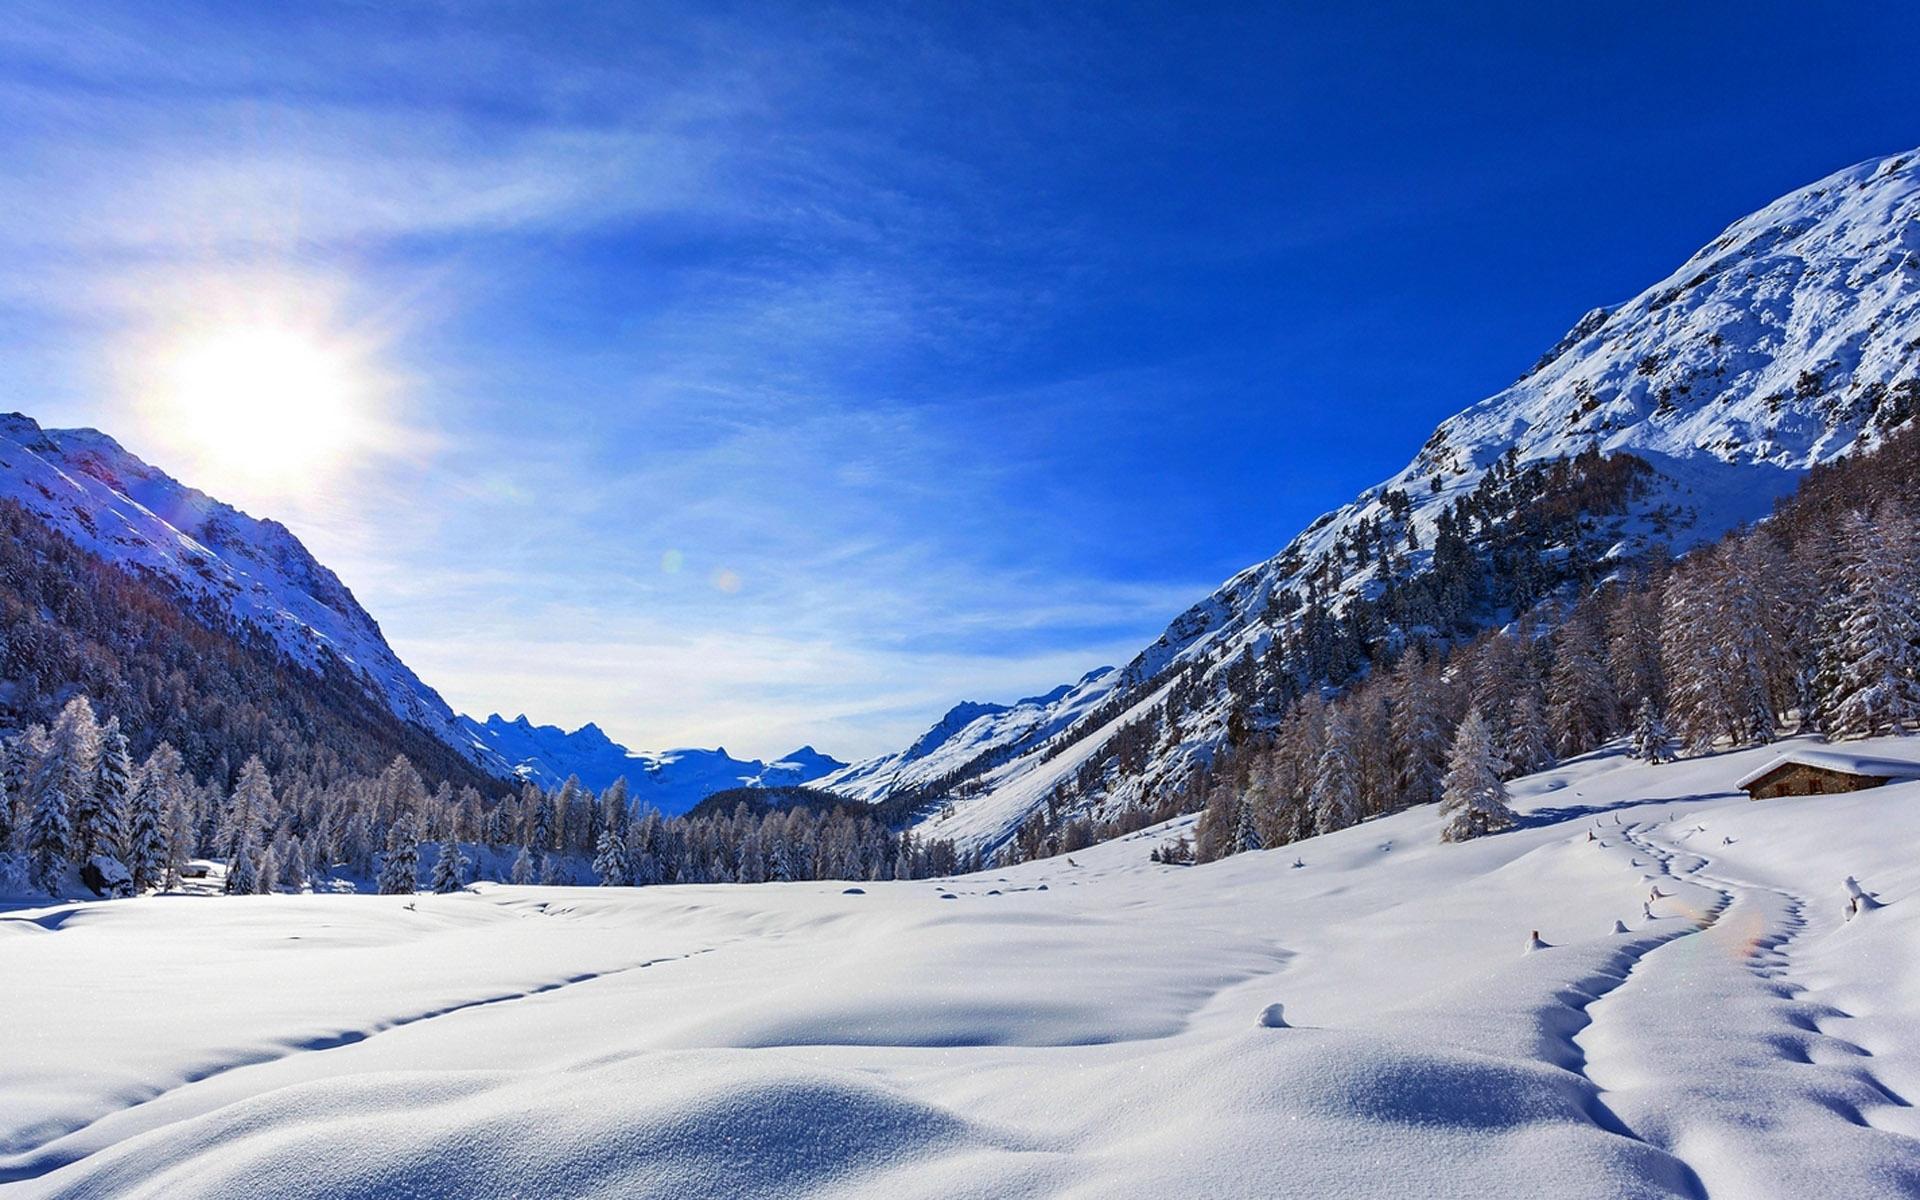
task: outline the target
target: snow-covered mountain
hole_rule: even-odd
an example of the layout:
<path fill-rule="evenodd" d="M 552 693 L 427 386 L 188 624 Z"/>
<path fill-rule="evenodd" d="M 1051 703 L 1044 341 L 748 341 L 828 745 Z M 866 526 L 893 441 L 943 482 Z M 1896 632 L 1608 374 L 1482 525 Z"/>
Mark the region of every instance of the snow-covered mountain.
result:
<path fill-rule="evenodd" d="M 510 765 L 515 774 L 551 790 L 573 775 L 589 788 L 600 792 L 618 778 L 625 777 L 635 804 L 650 804 L 670 815 L 685 811 L 713 792 L 745 786 L 786 786 L 815 782 L 847 765 L 806 745 L 774 761 L 736 759 L 724 749 L 679 749 L 655 752 L 634 751 L 612 740 L 596 725 L 590 723 L 570 733 L 551 725 L 534 725 L 524 714 L 510 721 L 494 713 L 484 723 L 462 715 L 459 726 L 473 742 Z"/>
<path fill-rule="evenodd" d="M 393 716 L 427 731 L 488 773 L 557 786 L 570 774 L 597 791 L 624 774 L 637 800 L 677 813 L 717 790 L 746 785 L 785 785 L 809 782 L 846 765 L 805 746 L 775 762 L 735 759 L 723 749 L 634 752 L 614 742 L 592 724 L 573 732 L 494 717 L 483 723 L 457 714 L 397 656 L 344 583 L 280 523 L 253 517 L 187 486 L 124 449 L 110 436 L 91 429 L 51 430 L 20 414 L 0 414 L 0 498 L 14 499 L 82 548 L 165 587 L 200 621 L 256 630 L 292 661 L 319 673 L 342 667 Z"/>
<path fill-rule="evenodd" d="M 342 667 L 395 716 L 433 734 L 491 774 L 509 775 L 506 763 L 467 736 L 449 706 L 392 651 L 376 623 L 332 570 L 319 563 L 287 528 L 274 521 L 254 518 L 178 481 L 127 451 L 109 436 L 91 429 L 48 430 L 23 414 L 0 414 L 0 497 L 15 500 L 83 549 L 168 588 L 201 620 L 264 633 L 292 661 L 319 673 Z"/>
<path fill-rule="evenodd" d="M 1234 670 L 1302 632 L 1304 601 L 1337 615 L 1357 597 L 1376 599 L 1393 583 L 1431 572 L 1443 515 L 1473 495 L 1490 473 L 1583 454 L 1632 455 L 1647 466 L 1616 511 L 1580 514 L 1582 526 L 1612 560 L 1630 557 L 1657 541 L 1677 551 L 1764 515 L 1807 469 L 1872 443 L 1920 409 L 1920 157 L 1920 151 L 1857 164 L 1783 198 L 1733 225 L 1666 277 L 1626 302 L 1590 311 L 1516 383 L 1443 422 L 1400 473 L 1315 521 L 1273 558 L 1242 571 L 1180 617 L 1120 672 L 1104 679 L 1097 705 L 1067 695 L 1027 717 L 1022 726 L 1067 731 L 1039 739 L 983 735 L 970 741 L 974 759 L 948 791 L 955 807 L 937 818 L 939 835 L 996 844 L 1056 789 L 1070 787 L 1088 808 L 1106 808 L 1152 794 L 1219 747 L 1237 700 Z M 849 769 L 863 796 L 878 797 L 925 778 L 907 773 L 912 751 Z M 1143 734 L 1153 745 L 1144 769 L 1118 770 L 1117 733 Z"/>
<path fill-rule="evenodd" d="M 1062 685 L 1044 694 L 1020 699 L 1009 705 L 968 701 L 956 705 L 905 750 L 844 767 L 819 779 L 816 786 L 867 801 L 876 801 L 900 789 L 932 785 L 963 769 L 983 755 L 1011 753 L 1019 748 L 1036 745 L 1061 731 L 1106 699 L 1118 677 L 1113 668 L 1104 666 L 1085 675 L 1076 683 Z"/>

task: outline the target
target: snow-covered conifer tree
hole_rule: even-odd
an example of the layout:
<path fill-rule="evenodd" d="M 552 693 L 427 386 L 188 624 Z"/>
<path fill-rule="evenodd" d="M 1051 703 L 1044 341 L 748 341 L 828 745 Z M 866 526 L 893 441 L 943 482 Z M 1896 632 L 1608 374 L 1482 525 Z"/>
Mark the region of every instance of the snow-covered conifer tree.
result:
<path fill-rule="evenodd" d="M 1572 619 L 1556 635 L 1553 667 L 1549 678 L 1547 714 L 1557 754 L 1578 755 L 1598 747 L 1613 731 L 1616 700 L 1611 681 L 1586 622 Z M 1510 730 L 1508 746 L 1514 745 Z"/>
<path fill-rule="evenodd" d="M 612 827 L 602 829 L 596 844 L 596 854 L 592 867 L 601 886 L 628 886 L 632 883 L 631 868 L 624 837 Z"/>
<path fill-rule="evenodd" d="M 309 853 L 304 841 L 298 834 L 287 837 L 280 849 L 275 851 L 275 860 L 278 865 L 279 885 L 285 890 L 297 893 L 305 889 L 310 878 Z"/>
<path fill-rule="evenodd" d="M 128 807 L 132 770 L 128 744 L 116 717 L 110 717 L 99 733 L 92 780 L 75 806 L 73 819 L 77 858 L 84 861 L 98 855 L 124 861 L 128 821 Z"/>
<path fill-rule="evenodd" d="M 259 857 L 265 820 L 274 803 L 271 779 L 262 760 L 256 755 L 250 757 L 243 766 L 222 818 L 220 851 L 228 862 L 226 890 L 234 894 L 247 894 L 261 889 Z"/>
<path fill-rule="evenodd" d="M 1340 705 L 1331 711 L 1320 757 L 1314 768 L 1309 796 L 1309 802 L 1316 831 L 1322 833 L 1337 831 L 1357 823 L 1361 816 L 1353 724 L 1345 705 Z"/>
<path fill-rule="evenodd" d="M 276 892 L 280 886 L 279 859 L 272 844 L 261 848 L 256 857 L 253 886 L 248 890 L 262 894 Z"/>
<path fill-rule="evenodd" d="M 169 891 L 178 890 L 182 883 L 182 871 L 197 849 L 198 830 L 184 793 L 175 796 L 168 814 L 166 853 L 159 880 L 160 888 Z"/>
<path fill-rule="evenodd" d="M 630 821 L 629 804 L 629 792 L 626 779 L 623 775 L 613 781 L 600 797 L 600 827 L 613 829 L 624 839 Z"/>
<path fill-rule="evenodd" d="M 184 765 L 177 751 L 169 743 L 163 742 L 155 747 L 137 773 L 129 803 L 129 819 L 126 862 L 136 890 L 144 890 L 158 884 L 166 865 L 171 812 L 179 791 L 178 778 L 184 771 Z"/>
<path fill-rule="evenodd" d="M 742 836 L 737 848 L 738 868 L 736 874 L 739 883 L 756 883 L 765 882 L 767 878 L 767 857 L 758 825 L 750 825 Z"/>
<path fill-rule="evenodd" d="M 1642 699 L 1637 709 L 1632 737 L 1632 754 L 1650 763 L 1661 763 L 1671 758 L 1671 736 L 1652 699 Z"/>
<path fill-rule="evenodd" d="M 69 865 L 72 835 L 66 772 L 43 773 L 29 815 L 26 840 L 29 859 L 29 877 L 35 886 L 53 894 L 59 890 L 61 879 Z"/>
<path fill-rule="evenodd" d="M 523 845 L 519 850 L 511 866 L 509 880 L 513 884 L 523 886 L 532 884 L 536 877 L 531 852 Z"/>
<path fill-rule="evenodd" d="M 1399 805 L 1410 806 L 1437 801 L 1446 761 L 1447 741 L 1439 704 L 1437 681 L 1427 668 L 1424 656 L 1417 648 L 1403 655 L 1394 672 L 1391 683 L 1389 729 L 1395 771 L 1394 780 Z"/>
<path fill-rule="evenodd" d="M 450 836 L 440 843 L 434 867 L 431 873 L 430 886 L 432 891 L 443 894 L 459 891 L 464 885 L 463 873 L 467 862 L 460 850 L 458 842 Z"/>
<path fill-rule="evenodd" d="M 1657 583 L 1642 590 L 1630 589 L 1618 597 L 1607 624 L 1606 661 L 1615 693 L 1620 702 L 1636 711 L 1641 700 L 1652 699 L 1658 707 L 1665 702 L 1665 679 L 1660 656 L 1659 591 Z"/>
<path fill-rule="evenodd" d="M 528 832 L 528 846 L 536 852 L 543 852 L 553 849 L 555 842 L 555 811 L 553 799 L 542 791 L 531 807 Z"/>
<path fill-rule="evenodd" d="M 1501 777 L 1504 765 L 1494 746 L 1485 721 L 1476 707 L 1470 710 L 1457 728 L 1445 780 L 1441 810 L 1446 819 L 1442 829 L 1442 841 L 1458 842 L 1511 828 L 1515 818 L 1507 803 L 1506 791 Z"/>
<path fill-rule="evenodd" d="M 1835 737 L 1846 738 L 1909 732 L 1920 727 L 1920 567 L 1914 561 L 1919 550 L 1909 521 L 1889 502 L 1872 518 L 1857 512 L 1845 517 L 1840 541 L 1845 559 L 1839 578 L 1844 596 L 1832 649 L 1832 679 L 1822 707 L 1825 727 Z"/>
<path fill-rule="evenodd" d="M 390 827 L 381 863 L 377 889 L 381 894 L 396 895 L 409 895 L 418 890 L 419 849 L 417 827 L 411 814 L 403 813 Z"/>
<path fill-rule="evenodd" d="M 1236 805 L 1236 818 L 1229 853 L 1240 853 L 1262 849 L 1263 845 L 1259 831 L 1254 802 L 1249 796 L 1241 794 Z"/>
<path fill-rule="evenodd" d="M 15 848 L 16 834 L 16 820 L 14 811 L 16 798 L 11 786 L 11 763 L 15 750 L 5 739 L 0 739 L 0 855 L 10 855 Z"/>
<path fill-rule="evenodd" d="M 1511 705 L 1509 726 L 1503 759 L 1507 762 L 1509 775 L 1522 775 L 1545 769 L 1554 764 L 1553 735 L 1541 697 L 1536 686 L 1523 686 Z"/>
<path fill-rule="evenodd" d="M 35 885 L 53 894 L 78 850 L 73 824 L 75 811 L 91 793 L 95 763 L 99 747 L 99 730 L 90 704 L 84 696 L 77 696 L 64 707 L 47 737 L 34 782 L 27 834 L 30 877 Z"/>

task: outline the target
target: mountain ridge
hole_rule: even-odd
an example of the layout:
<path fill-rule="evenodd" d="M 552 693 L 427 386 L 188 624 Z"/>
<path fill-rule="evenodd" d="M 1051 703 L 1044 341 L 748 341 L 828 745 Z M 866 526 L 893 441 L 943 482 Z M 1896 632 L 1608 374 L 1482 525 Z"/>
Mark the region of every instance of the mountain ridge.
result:
<path fill-rule="evenodd" d="M 289 529 L 278 521 L 255 517 L 183 483 L 131 453 L 109 435 L 93 429 L 48 429 L 22 413 L 0 414 L 0 496 L 12 499 L 76 545 L 130 571 L 162 582 L 204 620 L 250 627 L 266 635 L 290 661 L 319 674 L 334 660 L 345 666 L 366 692 L 399 719 L 425 730 L 489 774 L 508 777 L 507 765 L 461 737 L 452 708 L 393 652 L 376 622 L 334 572 L 318 561 Z"/>
<path fill-rule="evenodd" d="M 1597 565 L 1625 562 L 1660 544 L 1676 553 L 1766 514 L 1809 468 L 1871 445 L 1920 409 L 1920 151 L 1857 162 L 1738 219 L 1658 282 L 1625 301 L 1591 309 L 1513 384 L 1443 420 L 1402 471 L 1316 519 L 1274 556 L 1239 572 L 1177 618 L 1118 673 L 1108 695 L 1035 745 L 1008 738 L 977 746 L 974 765 L 949 782 L 927 829 L 974 845 L 997 846 L 1042 802 L 1103 812 L 1177 786 L 1183 772 L 1212 758 L 1247 711 L 1240 676 L 1320 634 L 1302 626 L 1368 614 L 1436 571 L 1436 541 L 1461 541 L 1462 515 L 1501 470 L 1555 479 L 1552 463 L 1588 463 L 1576 485 L 1645 468 L 1630 499 L 1574 515 L 1581 535 L 1597 543 Z M 896 754 L 855 765 L 864 795 L 876 799 L 922 783 Z M 1390 623 L 1375 634 L 1390 641 L 1453 632 L 1444 626 Z M 1140 739 L 1153 743 L 1138 770 L 1119 770 L 1116 761 Z M 1339 682 L 1294 663 L 1300 687 Z M 1482 625 L 1512 615 L 1496 607 L 1474 615 Z"/>
<path fill-rule="evenodd" d="M 651 805 L 669 816 L 684 812 L 713 792 L 745 786 L 787 786 L 810 783 L 848 765 L 805 745 L 775 760 L 736 759 L 722 747 L 635 751 L 612 739 L 592 721 L 571 732 L 554 725 L 537 725 L 523 714 L 509 721 L 496 712 L 482 722 L 466 715 L 458 718 L 464 735 L 507 764 L 516 777 L 552 791 L 571 775 L 596 793 L 625 777 L 634 805 Z"/>

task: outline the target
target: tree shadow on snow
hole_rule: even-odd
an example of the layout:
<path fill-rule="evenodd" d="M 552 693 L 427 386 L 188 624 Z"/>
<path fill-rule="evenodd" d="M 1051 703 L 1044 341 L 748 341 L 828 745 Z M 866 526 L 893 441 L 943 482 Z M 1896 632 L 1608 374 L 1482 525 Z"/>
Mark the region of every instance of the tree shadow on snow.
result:
<path fill-rule="evenodd" d="M 1644 809 L 1657 808 L 1710 800 L 1725 800 L 1738 793 L 1707 792 L 1655 798 L 1637 798 L 1606 804 L 1575 805 L 1536 809 L 1518 815 L 1513 830 L 1532 829 L 1606 815 L 1623 815 Z"/>

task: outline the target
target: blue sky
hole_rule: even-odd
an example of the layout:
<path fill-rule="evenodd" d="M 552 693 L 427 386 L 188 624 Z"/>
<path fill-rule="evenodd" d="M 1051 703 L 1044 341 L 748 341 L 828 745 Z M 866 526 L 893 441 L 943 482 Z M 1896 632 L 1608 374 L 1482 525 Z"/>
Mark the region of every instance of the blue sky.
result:
<path fill-rule="evenodd" d="M 1124 659 L 1225 576 L 1276 551 L 1312 517 L 1402 466 L 1438 420 L 1513 380 L 1586 309 L 1636 293 L 1746 211 L 1846 163 L 1920 144 L 1920 81 L 1874 48 L 1914 45 L 1920 20 L 1894 6 L 1699 5 L 1233 6 L 416 5 L 39 5 L 27 2 L 0 25 L 0 403 L 56 424 L 96 424 L 191 483 L 291 526 L 352 585 L 403 656 L 460 709 L 600 725 L 636 747 L 697 743 L 768 755 L 808 740 L 845 757 L 896 748 L 959 698 L 1012 698 Z M 318 329 L 376 387 L 355 453 L 321 473 L 239 469 L 152 414 L 151 350 L 181 330 L 262 312 Z"/>

